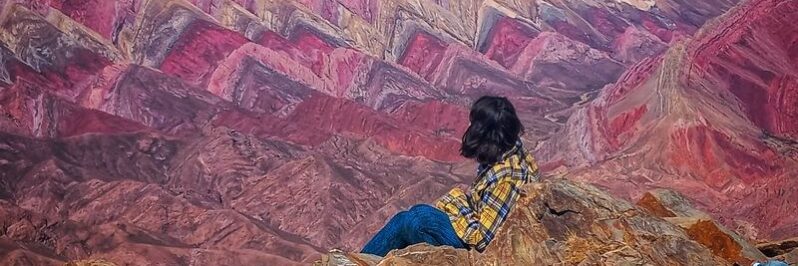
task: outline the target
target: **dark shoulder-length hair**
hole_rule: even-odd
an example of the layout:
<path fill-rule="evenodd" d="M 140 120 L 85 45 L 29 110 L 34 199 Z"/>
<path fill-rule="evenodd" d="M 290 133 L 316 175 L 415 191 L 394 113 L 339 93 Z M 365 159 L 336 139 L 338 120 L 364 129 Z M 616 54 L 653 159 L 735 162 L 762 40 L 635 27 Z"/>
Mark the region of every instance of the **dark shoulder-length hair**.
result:
<path fill-rule="evenodd" d="M 474 159 L 479 163 L 491 165 L 501 160 L 502 155 L 514 147 L 524 130 L 524 128 L 516 114 L 515 109 L 509 100 L 503 97 L 489 96 L 483 96 L 473 103 L 469 114 L 470 124 L 462 138 L 461 155 L 467 158 Z"/>

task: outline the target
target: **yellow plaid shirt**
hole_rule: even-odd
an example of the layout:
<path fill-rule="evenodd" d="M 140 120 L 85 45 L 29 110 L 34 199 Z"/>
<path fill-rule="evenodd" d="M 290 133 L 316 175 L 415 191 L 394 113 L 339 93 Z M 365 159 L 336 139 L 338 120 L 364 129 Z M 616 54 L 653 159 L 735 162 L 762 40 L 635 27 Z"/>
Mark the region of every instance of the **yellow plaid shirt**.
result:
<path fill-rule="evenodd" d="M 436 207 L 446 213 L 449 217 L 457 235 L 469 246 L 482 253 L 494 236 L 496 231 L 504 221 L 518 198 L 520 186 L 531 181 L 536 181 L 539 177 L 539 170 L 533 157 L 525 151 L 520 142 L 503 156 L 503 160 L 489 167 L 479 167 L 477 181 L 472 185 L 471 189 L 467 194 L 458 188 L 454 188 L 436 202 Z"/>

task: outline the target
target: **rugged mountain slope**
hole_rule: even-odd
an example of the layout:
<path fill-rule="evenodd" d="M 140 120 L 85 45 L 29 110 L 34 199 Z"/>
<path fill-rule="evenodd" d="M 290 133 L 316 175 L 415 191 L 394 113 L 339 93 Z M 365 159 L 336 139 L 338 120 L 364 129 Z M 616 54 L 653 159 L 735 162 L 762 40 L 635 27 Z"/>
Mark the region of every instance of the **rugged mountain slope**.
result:
<path fill-rule="evenodd" d="M 795 30 L 790 26 L 780 31 L 775 25 L 788 25 L 798 17 L 798 1 L 753 1 L 736 9 L 708 27 L 693 39 L 679 42 L 664 55 L 655 59 L 643 61 L 622 77 L 619 82 L 604 89 L 599 96 L 569 119 L 563 138 L 547 144 L 540 153 L 571 168 L 583 168 L 573 175 L 604 185 L 629 198 L 636 198 L 644 187 L 671 187 L 683 192 L 720 217 L 730 227 L 749 230 L 752 238 L 777 239 L 798 233 L 798 221 L 795 216 L 795 177 L 798 167 L 792 130 L 795 120 L 790 118 L 796 106 L 790 103 L 798 94 L 794 86 L 798 67 L 795 63 Z"/>
<path fill-rule="evenodd" d="M 203 0 L 127 1 L 0 0 L 0 190 L 3 212 L 0 253 L 6 262 L 53 262 L 97 256 L 144 265 L 152 262 L 234 264 L 309 262 L 331 247 L 356 249 L 398 209 L 432 200 L 454 185 L 472 182 L 473 165 L 460 159 L 457 152 L 470 101 L 486 92 L 511 97 L 529 131 L 524 137 L 540 158 L 547 173 L 563 165 L 571 176 L 602 185 L 627 198 L 635 198 L 647 187 L 666 186 L 683 191 L 728 225 L 739 225 L 761 239 L 796 233 L 790 211 L 795 159 L 794 93 L 795 69 L 795 1 L 754 1 L 699 31 L 705 23 L 738 4 L 735 0 L 688 1 L 670 0 L 533 1 L 343 1 Z M 751 193 L 766 195 L 749 201 Z"/>

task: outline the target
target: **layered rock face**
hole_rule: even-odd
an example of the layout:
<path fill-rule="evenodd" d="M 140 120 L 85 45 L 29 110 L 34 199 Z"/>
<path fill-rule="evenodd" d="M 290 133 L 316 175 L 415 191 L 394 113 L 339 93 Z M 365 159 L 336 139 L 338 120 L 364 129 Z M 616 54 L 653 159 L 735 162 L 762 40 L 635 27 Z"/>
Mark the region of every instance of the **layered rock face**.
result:
<path fill-rule="evenodd" d="M 693 207 L 689 201 L 681 195 L 671 190 L 658 189 L 648 192 L 638 201 L 637 205 L 651 213 L 683 228 L 691 239 L 710 249 L 713 254 L 738 265 L 747 265 L 759 261 L 764 261 L 767 256 L 741 236 L 719 224 L 707 214 Z"/>
<path fill-rule="evenodd" d="M 766 260 L 766 256 L 735 234 L 720 226 L 712 226 L 715 230 L 697 229 L 685 225 L 684 220 L 701 219 L 698 224 L 715 224 L 710 217 L 691 207 L 688 201 L 674 191 L 658 190 L 647 193 L 649 199 L 639 202 L 639 207 L 614 197 L 593 186 L 560 178 L 523 186 L 524 195 L 517 202 L 518 206 L 507 219 L 506 223 L 497 233 L 495 239 L 483 253 L 448 247 L 436 247 L 420 244 L 391 252 L 382 258 L 366 254 L 349 254 L 334 252 L 317 261 L 317 265 L 415 265 L 730 265 L 749 265 L 753 262 Z M 664 219 L 657 217 L 664 214 L 663 209 L 670 215 Z"/>
<path fill-rule="evenodd" d="M 480 258 L 480 264 L 493 264 L 509 262 L 516 265 L 592 264 L 615 265 L 625 264 L 644 265 L 713 265 L 728 264 L 701 245 L 695 242 L 675 225 L 654 217 L 624 201 L 616 199 L 595 187 L 575 184 L 564 180 L 556 180 L 534 185 L 526 188 L 528 195 L 518 201 L 519 206 L 498 234 L 496 239 Z"/>
<path fill-rule="evenodd" d="M 643 61 L 624 74 L 617 83 L 605 88 L 598 97 L 571 116 L 563 133 L 566 137 L 546 143 L 537 153 L 572 169 L 582 167 L 569 177 L 602 185 L 618 195 L 631 199 L 641 198 L 644 188 L 665 187 L 675 189 L 697 202 L 700 208 L 709 212 L 727 226 L 743 232 L 748 238 L 777 240 L 796 234 L 796 178 L 795 139 L 786 127 L 780 126 L 768 128 L 758 117 L 772 117 L 774 125 L 781 123 L 778 117 L 789 114 L 795 105 L 768 104 L 764 102 L 789 101 L 795 94 L 787 81 L 796 76 L 796 65 L 791 60 L 794 41 L 782 41 L 788 33 L 774 33 L 769 25 L 781 25 L 798 18 L 798 1 L 751 1 L 740 6 L 706 27 L 694 38 L 677 42 L 663 56 Z M 774 94 L 753 92 L 762 89 L 759 85 L 772 87 Z M 764 99 L 760 107 L 752 106 L 753 97 Z M 741 96 L 743 90 L 751 96 Z"/>
<path fill-rule="evenodd" d="M 768 243 L 763 243 L 757 246 L 765 255 L 777 258 L 782 260 L 789 264 L 798 264 L 798 238 L 792 238 Z"/>
<path fill-rule="evenodd" d="M 70 260 L 102 258 L 123 264 L 220 265 L 309 263 L 331 248 L 356 250 L 396 212 L 410 205 L 433 200 L 454 185 L 471 184 L 475 166 L 458 155 L 459 138 L 468 124 L 468 103 L 485 93 L 510 97 L 527 129 L 524 139 L 537 156 L 546 173 L 597 184 L 628 200 L 637 200 L 648 188 L 667 187 L 683 193 L 722 225 L 750 239 L 777 240 L 798 234 L 795 215 L 796 133 L 796 12 L 798 1 L 752 0 L 738 6 L 738 0 L 683 1 L 679 0 L 544 1 L 468 0 L 403 1 L 349 0 L 323 1 L 217 0 L 118 1 L 0 0 L 0 231 L 0 264 L 59 264 Z"/>

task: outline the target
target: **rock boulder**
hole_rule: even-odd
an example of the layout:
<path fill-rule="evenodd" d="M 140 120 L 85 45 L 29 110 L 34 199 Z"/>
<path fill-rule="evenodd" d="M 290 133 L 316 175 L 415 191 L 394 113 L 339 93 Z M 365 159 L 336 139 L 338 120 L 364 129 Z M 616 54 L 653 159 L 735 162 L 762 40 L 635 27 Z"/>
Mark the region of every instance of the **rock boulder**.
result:
<path fill-rule="evenodd" d="M 553 179 L 523 187 L 524 194 L 519 200 L 515 208 L 484 253 L 446 247 L 434 247 L 422 244 L 391 252 L 379 262 L 360 259 L 364 254 L 348 254 L 348 261 L 331 259 L 334 254 L 324 256 L 322 265 L 395 265 L 690 265 L 729 265 L 729 261 L 715 254 L 713 249 L 693 240 L 692 236 L 678 225 L 656 216 L 645 210 L 615 197 L 596 187 L 563 179 Z"/>

